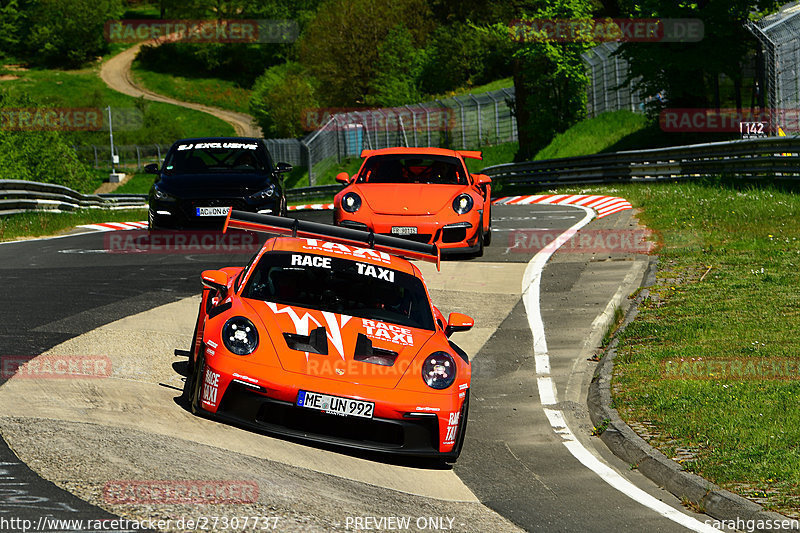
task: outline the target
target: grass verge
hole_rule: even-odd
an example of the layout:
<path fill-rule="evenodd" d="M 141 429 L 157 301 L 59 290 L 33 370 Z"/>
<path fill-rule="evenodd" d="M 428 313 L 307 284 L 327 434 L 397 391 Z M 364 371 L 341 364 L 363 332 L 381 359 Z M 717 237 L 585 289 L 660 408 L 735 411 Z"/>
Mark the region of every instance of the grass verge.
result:
<path fill-rule="evenodd" d="M 569 157 L 599 153 L 638 131 L 644 129 L 648 124 L 647 118 L 643 114 L 626 111 L 616 111 L 602 114 L 594 118 L 583 120 L 554 138 L 551 143 L 536 154 L 535 160 Z"/>
<path fill-rule="evenodd" d="M 251 91 L 240 87 L 234 82 L 217 78 L 189 77 L 166 74 L 145 69 L 137 62 L 134 62 L 132 70 L 135 80 L 143 86 L 152 91 L 181 101 L 192 102 L 214 107 L 245 113 L 250 113 L 248 106 Z"/>
<path fill-rule="evenodd" d="M 105 222 L 125 222 L 147 220 L 147 209 L 115 210 L 86 209 L 72 212 L 53 213 L 40 211 L 0 216 L 0 241 L 5 241 L 60 234 L 78 225 Z"/>
<path fill-rule="evenodd" d="M 621 195 L 643 210 L 639 219 L 658 235 L 660 264 L 657 280 L 636 319 L 620 336 L 612 388 L 614 402 L 622 417 L 667 456 L 681 462 L 686 469 L 774 510 L 800 518 L 800 361 L 796 352 L 796 333 L 800 309 L 800 248 L 799 195 L 775 186 L 716 180 L 687 183 L 560 189 L 559 193 L 576 192 Z"/>

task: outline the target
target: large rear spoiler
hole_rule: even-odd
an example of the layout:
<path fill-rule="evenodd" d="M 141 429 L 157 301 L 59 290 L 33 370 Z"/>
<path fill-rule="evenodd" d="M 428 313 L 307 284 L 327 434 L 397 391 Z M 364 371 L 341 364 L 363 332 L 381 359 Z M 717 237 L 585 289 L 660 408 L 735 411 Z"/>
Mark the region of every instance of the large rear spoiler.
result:
<path fill-rule="evenodd" d="M 389 253 L 393 255 L 435 263 L 438 271 L 440 267 L 440 252 L 437 246 L 411 241 L 406 239 L 348 228 L 278 216 L 261 214 L 235 210 L 230 210 L 224 224 L 223 233 L 230 228 L 305 238 L 317 238 L 331 242 L 369 248 Z"/>

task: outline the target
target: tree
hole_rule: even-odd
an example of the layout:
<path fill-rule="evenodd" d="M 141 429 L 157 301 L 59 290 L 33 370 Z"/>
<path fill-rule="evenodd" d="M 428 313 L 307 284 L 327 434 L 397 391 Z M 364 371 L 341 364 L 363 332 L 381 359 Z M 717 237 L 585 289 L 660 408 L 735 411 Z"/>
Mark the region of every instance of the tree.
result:
<path fill-rule="evenodd" d="M 369 84 L 369 93 L 366 97 L 366 104 L 382 107 L 398 106 L 418 102 L 421 98 L 419 87 L 423 53 L 413 45 L 413 37 L 408 29 L 400 25 L 392 29 L 378 49 L 378 60 L 375 66 L 375 73 Z"/>
<path fill-rule="evenodd" d="M 657 0 L 618 0 L 619 8 L 626 15 L 639 18 L 695 18 L 704 21 L 704 36 L 699 42 L 673 43 L 623 43 L 619 52 L 630 64 L 629 81 L 636 80 L 639 89 L 646 95 L 654 95 L 660 91 L 665 91 L 670 107 L 718 107 L 721 99 L 718 81 L 720 74 L 725 74 L 733 80 L 736 106 L 741 107 L 742 70 L 745 60 L 758 44 L 743 24 L 750 18 L 760 18 L 764 13 L 776 10 L 780 3 L 776 0 L 706 0 L 676 3 Z"/>
<path fill-rule="evenodd" d="M 585 117 L 586 91 L 589 79 L 581 55 L 594 45 L 586 39 L 570 42 L 552 42 L 537 36 L 531 35 L 518 45 L 513 54 L 513 72 L 515 92 L 514 111 L 517 119 L 520 148 L 517 157 L 518 161 L 530 159 L 554 137 L 556 133 L 562 132 Z M 554 0 L 531 15 L 535 19 L 585 19 L 591 16 L 591 10 L 583 0 Z M 496 31 L 508 33 L 508 25 L 498 25 Z"/>
<path fill-rule="evenodd" d="M 107 20 L 119 18 L 122 12 L 122 0 L 35 0 L 29 8 L 29 14 L 26 21 L 27 27 L 23 29 L 26 54 L 34 61 L 54 66 L 71 67 L 78 66 L 108 50 L 108 44 L 104 36 L 104 26 Z"/>
<path fill-rule="evenodd" d="M 300 137 L 304 132 L 303 114 L 318 107 L 313 84 L 301 65 L 292 62 L 270 67 L 255 83 L 250 101 L 250 110 L 260 126 L 265 138 Z"/>
<path fill-rule="evenodd" d="M 321 4 L 316 16 L 309 24 L 299 44 L 301 61 L 325 88 L 324 96 L 326 104 L 347 106 L 365 103 L 379 59 L 380 47 L 394 26 L 401 25 L 408 29 L 415 47 L 422 46 L 432 25 L 430 12 L 425 0 L 327 0 Z"/>

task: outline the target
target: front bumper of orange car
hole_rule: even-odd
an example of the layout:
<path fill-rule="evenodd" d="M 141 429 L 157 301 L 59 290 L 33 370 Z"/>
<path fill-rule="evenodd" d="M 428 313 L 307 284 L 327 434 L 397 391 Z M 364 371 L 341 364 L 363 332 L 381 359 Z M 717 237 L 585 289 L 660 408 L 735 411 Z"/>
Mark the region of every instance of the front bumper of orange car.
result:
<path fill-rule="evenodd" d="M 429 215 L 408 216 L 398 215 L 378 215 L 374 214 L 367 220 L 358 213 L 351 214 L 338 209 L 336 224 L 366 231 L 372 230 L 378 234 L 390 235 L 428 244 L 436 244 L 442 253 L 469 253 L 479 251 L 480 247 L 481 217 L 482 213 L 479 209 L 471 216 L 455 216 L 443 219 L 439 216 Z M 400 228 L 412 228 L 417 233 L 403 234 Z"/>
<path fill-rule="evenodd" d="M 279 368 L 254 364 L 243 359 L 219 354 L 208 357 L 200 376 L 200 408 L 214 418 L 274 434 L 358 449 L 405 455 L 429 457 L 446 457 L 453 454 L 462 435 L 467 386 L 456 381 L 451 387 L 453 391 L 424 393 L 342 382 L 331 379 L 287 372 Z M 297 406 L 299 390 L 374 402 L 373 418 L 347 417 Z"/>

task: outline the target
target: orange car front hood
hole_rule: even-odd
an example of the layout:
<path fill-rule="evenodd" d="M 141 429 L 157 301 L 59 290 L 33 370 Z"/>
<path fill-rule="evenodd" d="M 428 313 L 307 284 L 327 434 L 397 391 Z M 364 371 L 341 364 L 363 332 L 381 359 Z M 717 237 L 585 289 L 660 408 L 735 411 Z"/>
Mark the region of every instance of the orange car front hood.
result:
<path fill-rule="evenodd" d="M 389 184 L 375 183 L 361 185 L 361 196 L 374 213 L 384 215 L 430 215 L 435 214 L 446 208 L 449 209 L 454 197 L 467 187 L 454 185 L 418 184 Z"/>
<path fill-rule="evenodd" d="M 252 302 L 253 307 L 258 311 L 269 330 L 282 367 L 289 372 L 352 383 L 357 383 L 386 388 L 394 388 L 410 365 L 421 348 L 435 332 L 400 326 L 389 323 L 269 302 Z M 327 354 L 304 351 L 300 342 L 319 328 L 323 328 L 327 341 L 322 340 L 316 346 L 327 348 Z M 362 361 L 365 346 L 371 346 L 384 362 L 393 358 L 392 353 L 397 354 L 391 366 Z"/>

